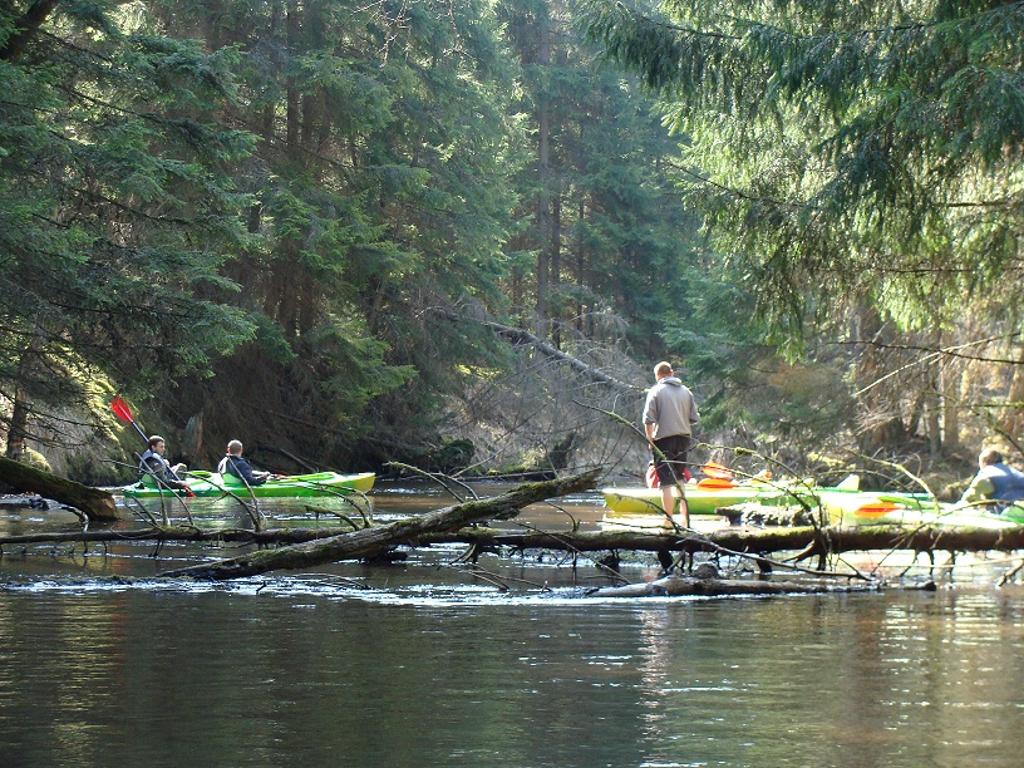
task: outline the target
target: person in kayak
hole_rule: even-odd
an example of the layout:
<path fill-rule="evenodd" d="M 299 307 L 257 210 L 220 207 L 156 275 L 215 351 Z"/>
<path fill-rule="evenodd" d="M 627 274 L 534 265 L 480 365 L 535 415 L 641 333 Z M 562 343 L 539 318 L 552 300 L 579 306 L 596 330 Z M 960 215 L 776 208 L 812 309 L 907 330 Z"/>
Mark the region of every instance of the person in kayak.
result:
<path fill-rule="evenodd" d="M 995 511 L 1001 513 L 1005 508 L 1013 503 L 1024 499 L 1024 473 L 1004 463 L 1004 457 L 997 449 L 989 448 L 981 451 L 978 458 L 979 470 L 960 500 L 967 503 L 992 502 Z"/>
<path fill-rule="evenodd" d="M 657 383 L 648 390 L 642 416 L 646 436 L 650 444 L 662 495 L 663 508 L 668 515 L 676 507 L 672 489 L 684 475 L 693 429 L 699 422 L 699 413 L 692 393 L 675 375 L 671 364 L 663 361 L 655 365 L 654 372 Z M 680 500 L 685 526 L 690 526 L 688 505 L 684 498 Z"/>
<path fill-rule="evenodd" d="M 224 458 L 220 461 L 217 470 L 221 475 L 230 474 L 240 479 L 249 486 L 263 485 L 271 476 L 270 472 L 259 471 L 253 470 L 248 461 L 242 457 L 243 445 L 239 440 L 231 440 L 227 445 L 227 452 Z"/>
<path fill-rule="evenodd" d="M 139 471 L 142 476 L 152 476 L 160 485 L 174 489 L 188 489 L 187 484 L 182 478 L 187 470 L 187 466 L 181 462 L 172 467 L 164 456 L 166 445 L 164 438 L 159 435 L 153 435 L 148 438 L 148 446 L 140 458 Z"/>

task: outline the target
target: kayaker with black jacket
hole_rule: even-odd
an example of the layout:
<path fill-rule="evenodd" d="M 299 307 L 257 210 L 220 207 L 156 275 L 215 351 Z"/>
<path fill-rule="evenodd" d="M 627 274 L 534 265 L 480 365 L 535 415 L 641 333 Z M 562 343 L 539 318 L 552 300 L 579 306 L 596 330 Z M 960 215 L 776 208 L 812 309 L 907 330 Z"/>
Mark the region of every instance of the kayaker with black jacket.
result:
<path fill-rule="evenodd" d="M 692 393 L 675 375 L 671 365 L 664 361 L 655 366 L 654 373 L 657 383 L 648 391 L 642 416 L 646 435 L 651 445 L 662 496 L 663 508 L 667 514 L 671 514 L 675 504 L 673 489 L 679 479 L 683 479 L 683 470 L 686 465 L 693 427 L 699 423 L 699 413 Z M 685 525 L 689 527 L 689 510 L 684 498 L 681 502 Z"/>
<path fill-rule="evenodd" d="M 1001 512 L 1012 503 L 1024 500 L 1024 473 L 1005 464 L 1001 452 L 994 448 L 989 448 L 981 451 L 978 458 L 979 470 L 961 499 L 967 503 L 977 503 L 990 500 L 996 512 Z"/>
<path fill-rule="evenodd" d="M 182 463 L 177 464 L 172 467 L 163 455 L 166 449 L 165 439 L 159 435 L 153 435 L 148 438 L 148 446 L 140 458 L 139 471 L 142 476 L 151 476 L 156 479 L 158 484 L 173 489 L 188 489 L 187 483 L 181 479 L 188 467 Z"/>
<path fill-rule="evenodd" d="M 243 445 L 239 440 L 231 440 L 227 445 L 227 452 L 224 458 L 220 461 L 217 470 L 221 475 L 230 474 L 242 480 L 248 486 L 258 486 L 266 482 L 271 476 L 270 472 L 259 471 L 253 470 L 248 461 L 242 457 Z"/>

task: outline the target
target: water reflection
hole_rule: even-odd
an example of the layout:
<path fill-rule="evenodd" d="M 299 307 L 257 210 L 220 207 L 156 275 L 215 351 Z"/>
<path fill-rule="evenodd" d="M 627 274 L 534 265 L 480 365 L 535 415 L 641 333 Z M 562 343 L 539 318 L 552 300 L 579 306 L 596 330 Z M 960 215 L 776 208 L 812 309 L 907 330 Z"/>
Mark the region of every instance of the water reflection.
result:
<path fill-rule="evenodd" d="M 277 574 L 227 585 L 171 583 L 148 578 L 177 563 L 231 553 L 232 548 L 166 547 L 154 561 L 150 545 L 126 544 L 71 559 L 5 554 L 0 567 L 0 766 L 276 766 L 288 764 L 373 766 L 836 766 L 842 768 L 1020 765 L 1024 630 L 1024 590 L 975 588 L 952 592 L 730 600 L 581 601 L 568 568 L 521 562 L 509 571 L 560 586 L 551 592 L 523 588 L 508 595 L 439 564 L 451 558 L 450 550 L 418 555 L 410 566 L 381 569 L 349 564 L 302 576 Z M 110 579 L 118 572 L 143 578 L 127 584 Z"/>

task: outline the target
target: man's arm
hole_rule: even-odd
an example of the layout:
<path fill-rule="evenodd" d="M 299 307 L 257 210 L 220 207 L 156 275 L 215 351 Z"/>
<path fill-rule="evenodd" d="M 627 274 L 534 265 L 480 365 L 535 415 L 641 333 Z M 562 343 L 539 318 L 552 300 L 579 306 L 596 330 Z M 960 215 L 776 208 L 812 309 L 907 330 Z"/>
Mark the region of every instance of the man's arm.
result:
<path fill-rule="evenodd" d="M 250 486 L 260 485 L 267 481 L 267 475 L 263 473 L 255 473 L 247 460 L 243 459 L 237 459 L 237 466 L 246 481 Z"/>
<path fill-rule="evenodd" d="M 653 389 L 648 391 L 641 418 L 644 425 L 645 433 L 648 441 L 653 442 L 653 435 L 656 428 L 658 415 L 658 406 Z"/>
<path fill-rule="evenodd" d="M 961 497 L 961 503 L 973 503 L 980 502 L 991 497 L 995 490 L 994 486 L 991 480 L 985 477 L 978 475 L 974 479 Z"/>

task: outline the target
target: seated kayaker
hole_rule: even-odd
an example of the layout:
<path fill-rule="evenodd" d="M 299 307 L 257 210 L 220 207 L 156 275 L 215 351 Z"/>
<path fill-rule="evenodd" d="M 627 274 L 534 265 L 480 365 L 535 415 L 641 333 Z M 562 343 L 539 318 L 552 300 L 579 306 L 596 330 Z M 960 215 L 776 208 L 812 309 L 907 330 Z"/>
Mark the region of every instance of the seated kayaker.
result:
<path fill-rule="evenodd" d="M 227 446 L 227 452 L 224 458 L 220 461 L 217 470 L 222 476 L 229 474 L 240 479 L 248 486 L 256 486 L 265 483 L 271 476 L 270 472 L 259 471 L 253 470 L 248 461 L 242 457 L 243 445 L 239 440 L 231 440 Z"/>
<path fill-rule="evenodd" d="M 149 436 L 147 450 L 140 456 L 139 472 L 144 477 L 149 476 L 156 480 L 157 485 L 177 489 L 187 489 L 187 484 L 182 478 L 187 470 L 187 466 L 181 462 L 172 467 L 163 455 L 166 449 L 166 444 L 164 438 L 158 435 Z"/>
<path fill-rule="evenodd" d="M 1004 463 L 1004 458 L 1000 452 L 992 447 L 981 451 L 978 458 L 979 470 L 960 500 L 966 503 L 977 503 L 990 501 L 996 512 L 1001 512 L 1012 503 L 1024 499 L 1024 473 Z"/>

